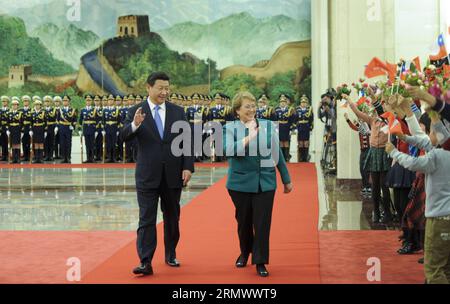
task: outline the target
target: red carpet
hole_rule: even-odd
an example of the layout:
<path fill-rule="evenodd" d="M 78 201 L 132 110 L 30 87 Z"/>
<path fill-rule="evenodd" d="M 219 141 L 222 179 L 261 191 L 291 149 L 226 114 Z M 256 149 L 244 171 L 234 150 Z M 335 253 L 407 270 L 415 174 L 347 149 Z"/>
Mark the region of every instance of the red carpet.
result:
<path fill-rule="evenodd" d="M 254 268 L 249 266 L 243 270 L 235 268 L 234 263 L 239 252 L 236 223 L 234 217 L 234 208 L 225 188 L 225 178 L 202 193 L 181 210 L 181 239 L 176 252 L 183 266 L 175 269 L 164 265 L 164 250 L 162 232 L 162 224 L 158 225 L 158 246 L 153 262 L 155 275 L 143 278 L 136 277 L 130 272 L 139 262 L 136 252 L 135 240 L 131 242 L 95 269 L 83 277 L 82 283 L 184 283 L 188 284 L 219 283 L 320 283 L 318 230 L 318 195 L 317 178 L 314 164 L 293 164 L 288 166 L 294 183 L 294 191 L 288 195 L 282 194 L 281 187 L 276 195 L 271 234 L 271 253 L 269 269 L 271 275 L 267 278 L 258 277 Z"/>
<path fill-rule="evenodd" d="M 81 275 L 85 274 L 90 271 L 136 237 L 134 232 L 109 231 L 105 232 L 45 231 L 0 231 L 0 284 L 20 284 L 39 283 L 44 284 L 67 283 L 66 276 L 67 270 L 71 267 L 66 265 L 67 259 L 73 257 L 79 258 L 81 262 Z"/>
<path fill-rule="evenodd" d="M 408 255 L 399 255 L 395 252 L 400 247 L 401 243 L 397 241 L 400 232 L 396 231 L 332 231 L 332 232 L 320 231 L 320 255 L 321 275 L 323 283 L 344 284 L 374 284 L 367 280 L 367 272 L 370 267 L 366 265 L 368 259 L 372 257 L 380 258 L 381 266 L 381 284 L 423 284 L 424 280 L 423 265 L 418 264 L 417 260 L 424 255 L 420 254 Z"/>

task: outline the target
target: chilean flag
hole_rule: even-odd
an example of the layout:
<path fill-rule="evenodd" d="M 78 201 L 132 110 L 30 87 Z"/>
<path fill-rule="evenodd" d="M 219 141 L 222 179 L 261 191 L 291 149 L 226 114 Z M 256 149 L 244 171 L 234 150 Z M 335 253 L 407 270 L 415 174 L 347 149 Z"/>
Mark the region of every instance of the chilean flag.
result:
<path fill-rule="evenodd" d="M 444 35 L 442 34 L 440 34 L 438 38 L 439 53 L 436 55 L 429 55 L 430 61 L 437 61 L 442 59 L 448 56 L 444 40 Z"/>

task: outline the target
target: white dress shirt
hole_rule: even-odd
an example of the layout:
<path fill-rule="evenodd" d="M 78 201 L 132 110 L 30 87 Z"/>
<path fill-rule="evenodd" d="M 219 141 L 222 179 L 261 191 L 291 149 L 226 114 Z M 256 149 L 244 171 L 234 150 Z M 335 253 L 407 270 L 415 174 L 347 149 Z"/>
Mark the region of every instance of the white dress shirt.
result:
<path fill-rule="evenodd" d="M 163 128 L 164 129 L 165 129 L 165 125 L 166 109 L 166 103 L 164 103 L 160 105 L 159 112 L 158 112 L 162 122 Z M 156 104 L 151 101 L 149 96 L 149 98 L 147 100 L 148 103 L 151 111 L 152 117 L 155 118 L 155 110 Z M 134 133 L 138 128 L 133 121 L 131 125 L 132 127 L 132 132 Z"/>

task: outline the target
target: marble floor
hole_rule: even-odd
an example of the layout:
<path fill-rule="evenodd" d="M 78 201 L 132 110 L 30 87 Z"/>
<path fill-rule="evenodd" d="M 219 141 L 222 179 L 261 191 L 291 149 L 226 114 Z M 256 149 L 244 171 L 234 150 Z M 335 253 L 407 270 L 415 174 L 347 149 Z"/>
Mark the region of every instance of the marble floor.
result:
<path fill-rule="evenodd" d="M 138 220 L 138 208 L 135 189 L 134 169 L 58 169 L 0 169 L 0 230 L 74 230 L 78 231 L 109 230 L 135 231 Z M 227 168 L 198 168 L 191 181 L 189 186 L 183 190 L 181 198 L 182 207 L 202 191 L 225 176 Z M 158 221 L 162 221 L 162 215 L 159 211 Z"/>
<path fill-rule="evenodd" d="M 323 174 L 319 164 L 317 164 L 319 184 L 319 200 L 320 204 L 319 213 L 319 230 L 330 231 L 374 230 L 396 230 L 399 226 L 398 222 L 394 222 L 387 224 L 372 223 L 373 203 L 371 197 L 360 193 L 361 188 L 361 184 L 360 180 L 342 181 L 338 180 L 336 176 Z"/>

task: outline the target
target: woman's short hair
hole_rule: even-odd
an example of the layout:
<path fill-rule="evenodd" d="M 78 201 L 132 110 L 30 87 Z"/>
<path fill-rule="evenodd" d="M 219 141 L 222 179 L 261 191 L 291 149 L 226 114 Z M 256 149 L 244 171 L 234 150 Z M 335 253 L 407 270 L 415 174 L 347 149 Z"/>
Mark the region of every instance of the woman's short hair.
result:
<path fill-rule="evenodd" d="M 252 101 L 256 103 L 256 99 L 254 95 L 249 92 L 245 91 L 244 92 L 240 92 L 235 95 L 232 102 L 232 109 L 234 114 L 237 115 L 237 109 L 238 111 L 241 107 L 244 99 Z"/>

